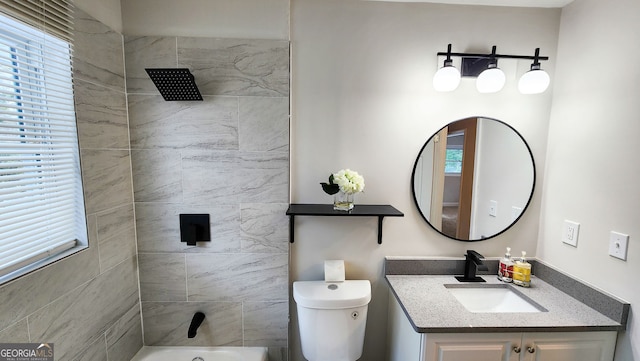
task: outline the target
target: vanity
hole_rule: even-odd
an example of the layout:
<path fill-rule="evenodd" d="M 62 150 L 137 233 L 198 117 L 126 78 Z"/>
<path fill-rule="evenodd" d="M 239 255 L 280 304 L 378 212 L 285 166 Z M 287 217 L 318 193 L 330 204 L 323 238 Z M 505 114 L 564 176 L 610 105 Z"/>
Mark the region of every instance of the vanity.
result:
<path fill-rule="evenodd" d="M 387 350 L 386 360 L 393 361 L 613 361 L 618 332 L 625 329 L 629 312 L 629 303 L 593 288 L 537 260 L 528 259 L 532 267 L 531 287 L 525 288 L 497 280 L 498 259 L 485 259 L 475 251 L 467 250 L 466 260 L 461 258 L 418 258 L 386 257 L 385 262 L 385 278 L 389 287 Z M 481 117 L 473 117 L 452 122 L 442 128 L 427 141 L 418 154 L 412 174 L 412 191 L 416 207 L 422 217 L 435 231 L 451 239 L 468 242 L 486 241 L 507 231 L 520 219 L 530 204 L 535 187 L 536 169 L 531 150 L 525 140 L 514 128 L 499 120 Z M 476 270 L 484 269 L 483 282 L 477 282 Z"/>
<path fill-rule="evenodd" d="M 460 282 L 452 275 L 460 273 L 461 260 L 414 260 L 387 258 L 385 266 L 386 280 L 390 289 L 388 320 L 388 354 L 386 359 L 392 361 L 612 361 L 614 356 L 617 333 L 625 328 L 629 304 L 571 279 L 542 264 L 536 262 L 533 267 L 552 281 L 547 282 L 539 277 L 532 277 L 532 287 L 524 288 L 500 282 L 493 274 L 480 275 L 487 281 L 481 284 Z M 578 299 L 570 296 L 572 292 L 579 294 Z M 605 311 L 606 315 L 595 309 L 593 305 Z"/>

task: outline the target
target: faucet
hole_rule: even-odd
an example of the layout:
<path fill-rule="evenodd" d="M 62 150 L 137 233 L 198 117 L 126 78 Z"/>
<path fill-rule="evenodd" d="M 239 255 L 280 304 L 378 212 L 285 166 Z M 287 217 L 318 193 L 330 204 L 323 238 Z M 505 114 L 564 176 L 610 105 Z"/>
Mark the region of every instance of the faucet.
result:
<path fill-rule="evenodd" d="M 479 270 L 484 271 L 488 271 L 488 267 L 482 262 L 483 256 L 477 252 L 473 250 L 467 250 L 467 252 L 465 255 L 465 268 L 463 276 L 456 276 L 456 279 L 461 282 L 487 282 L 482 278 L 476 275 L 476 271 Z"/>
<path fill-rule="evenodd" d="M 196 312 L 193 317 L 188 331 L 188 338 L 193 338 L 197 335 L 197 330 L 204 320 L 205 318 L 205 314 L 201 312 Z"/>

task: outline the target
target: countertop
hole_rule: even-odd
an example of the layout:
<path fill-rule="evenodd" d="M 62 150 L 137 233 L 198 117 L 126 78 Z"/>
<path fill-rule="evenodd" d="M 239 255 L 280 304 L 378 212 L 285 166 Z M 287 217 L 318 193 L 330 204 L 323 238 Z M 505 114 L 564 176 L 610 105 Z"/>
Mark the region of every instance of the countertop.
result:
<path fill-rule="evenodd" d="M 532 277 L 531 287 L 527 288 L 509 284 L 514 289 L 541 306 L 548 312 L 528 313 L 471 313 L 445 288 L 444 284 L 462 284 L 455 279 L 453 275 L 392 275 L 386 274 L 386 278 L 392 292 L 400 304 L 416 332 L 423 333 L 505 332 L 532 332 L 619 331 L 626 327 L 554 287 L 537 277 Z M 492 275 L 482 275 L 487 284 L 504 284 Z"/>

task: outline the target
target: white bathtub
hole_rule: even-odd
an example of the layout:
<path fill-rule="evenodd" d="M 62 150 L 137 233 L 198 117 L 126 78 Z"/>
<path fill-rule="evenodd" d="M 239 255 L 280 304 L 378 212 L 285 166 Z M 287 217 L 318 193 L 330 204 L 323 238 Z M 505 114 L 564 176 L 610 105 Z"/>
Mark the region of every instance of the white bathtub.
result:
<path fill-rule="evenodd" d="M 267 348 L 263 347 L 201 347 L 179 346 L 144 346 L 134 357 L 131 361 L 267 361 Z"/>

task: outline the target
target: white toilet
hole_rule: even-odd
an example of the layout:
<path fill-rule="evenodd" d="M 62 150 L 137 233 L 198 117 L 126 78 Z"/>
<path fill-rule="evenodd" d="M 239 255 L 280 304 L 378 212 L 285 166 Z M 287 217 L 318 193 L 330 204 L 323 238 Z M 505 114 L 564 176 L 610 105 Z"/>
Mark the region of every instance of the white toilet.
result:
<path fill-rule="evenodd" d="M 309 361 L 355 361 L 361 357 L 363 348 L 368 305 L 371 299 L 371 286 L 369 280 L 347 280 L 342 282 L 308 281 L 298 281 L 293 283 L 293 291 L 294 299 L 297 305 L 298 320 L 303 356 Z"/>

